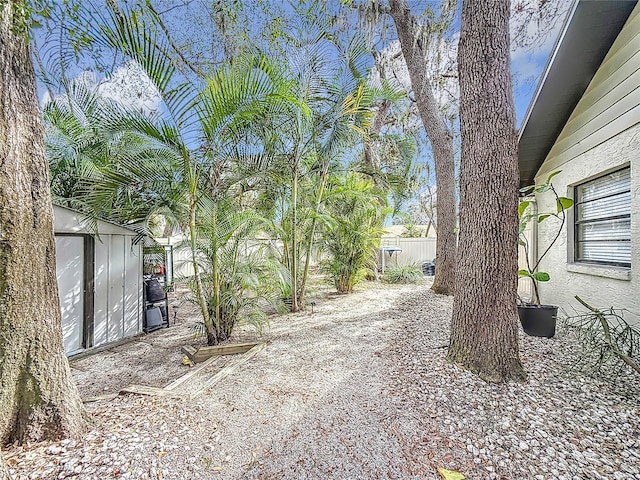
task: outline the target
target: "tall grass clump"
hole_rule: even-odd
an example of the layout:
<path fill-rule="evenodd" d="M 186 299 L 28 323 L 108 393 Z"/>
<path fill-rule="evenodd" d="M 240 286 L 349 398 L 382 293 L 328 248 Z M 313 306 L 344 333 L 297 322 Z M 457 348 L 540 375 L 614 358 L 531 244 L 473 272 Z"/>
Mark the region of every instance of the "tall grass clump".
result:
<path fill-rule="evenodd" d="M 404 284 L 417 283 L 424 275 L 421 268 L 416 264 L 408 264 L 406 265 L 389 267 L 385 270 L 383 278 L 385 282 L 396 284 Z"/>

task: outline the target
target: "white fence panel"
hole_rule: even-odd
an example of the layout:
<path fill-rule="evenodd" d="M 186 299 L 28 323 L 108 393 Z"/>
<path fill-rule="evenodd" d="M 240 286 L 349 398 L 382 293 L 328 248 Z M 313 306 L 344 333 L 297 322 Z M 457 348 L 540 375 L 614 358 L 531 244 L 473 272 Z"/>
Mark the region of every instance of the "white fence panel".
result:
<path fill-rule="evenodd" d="M 419 265 L 426 261 L 432 261 L 436 256 L 436 238 L 423 238 L 383 237 L 381 241 L 381 246 L 397 246 L 403 250 L 399 253 L 393 253 L 389 259 L 386 252 L 385 265 L 390 266 L 398 265 L 400 266 L 414 263 Z"/>

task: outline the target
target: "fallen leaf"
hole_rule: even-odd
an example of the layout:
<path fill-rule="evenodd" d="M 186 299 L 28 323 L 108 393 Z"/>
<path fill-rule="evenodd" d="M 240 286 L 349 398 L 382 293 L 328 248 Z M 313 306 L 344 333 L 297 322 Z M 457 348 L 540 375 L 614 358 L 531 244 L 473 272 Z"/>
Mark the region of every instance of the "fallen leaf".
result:
<path fill-rule="evenodd" d="M 456 471 L 454 471 L 439 467 L 437 470 L 444 480 L 462 480 L 466 479 L 464 475 Z"/>

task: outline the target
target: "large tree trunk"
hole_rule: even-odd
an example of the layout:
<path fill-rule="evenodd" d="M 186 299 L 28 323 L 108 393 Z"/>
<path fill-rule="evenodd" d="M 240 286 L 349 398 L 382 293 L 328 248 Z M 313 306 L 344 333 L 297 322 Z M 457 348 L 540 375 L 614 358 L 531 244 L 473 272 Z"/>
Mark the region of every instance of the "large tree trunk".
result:
<path fill-rule="evenodd" d="M 456 270 L 456 217 L 455 172 L 453 149 L 453 137 L 447 125 L 434 95 L 433 88 L 427 70 L 425 46 L 420 39 L 419 26 L 404 0 L 389 0 L 390 14 L 395 22 L 404 58 L 407 65 L 412 86 L 420 116 L 431 144 L 434 158 L 436 183 L 438 190 L 437 204 L 438 214 L 438 222 L 436 226 L 437 240 L 436 248 L 437 264 L 434 281 L 432 288 L 436 293 L 451 295 L 454 293 Z"/>
<path fill-rule="evenodd" d="M 525 377 L 518 353 L 518 332 L 516 306 L 518 221 L 517 216 L 519 176 L 517 158 L 517 140 L 509 58 L 509 0 L 465 0 L 462 9 L 461 35 L 458 50 L 458 64 L 460 84 L 460 119 L 462 142 L 460 181 L 460 234 L 458 250 L 457 277 L 448 358 L 477 373 L 487 381 L 521 380 Z"/>
<path fill-rule="evenodd" d="M 43 130 L 38 106 L 34 72 L 26 40 L 12 31 L 14 2 L 8 1 L 2 8 L 0 30 L 0 390 L 0 443 L 34 441 L 77 435 L 84 428 L 83 407 L 63 350 L 60 312 L 56 276 L 52 212 L 47 161 L 45 156 Z"/>

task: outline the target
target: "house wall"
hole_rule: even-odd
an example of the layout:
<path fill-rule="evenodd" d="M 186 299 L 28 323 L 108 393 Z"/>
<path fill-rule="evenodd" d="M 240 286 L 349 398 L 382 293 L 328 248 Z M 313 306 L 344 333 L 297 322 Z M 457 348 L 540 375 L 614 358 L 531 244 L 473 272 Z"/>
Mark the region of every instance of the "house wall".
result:
<path fill-rule="evenodd" d="M 536 183 L 543 183 L 551 172 L 561 170 L 560 174 L 554 177 L 553 183 L 559 194 L 573 197 L 573 186 L 626 166 L 631 165 L 632 205 L 631 228 L 631 269 L 572 263 L 572 239 L 572 226 L 565 225 L 558 242 L 541 264 L 541 270 L 549 272 L 552 281 L 540 285 L 543 303 L 556 304 L 569 314 L 574 312 L 573 307 L 577 305 L 574 296 L 579 295 L 595 306 L 625 308 L 640 315 L 640 172 L 640 3 L 634 10 L 578 104 L 543 164 L 536 178 Z M 558 227 L 551 218 L 539 225 L 537 252 L 542 253 L 551 241 Z M 537 196 L 539 212 L 554 211 L 554 200 L 552 194 L 544 193 Z M 632 322 L 640 324 L 640 316 L 630 315 Z M 571 210 L 568 221 L 574 218 Z"/>

